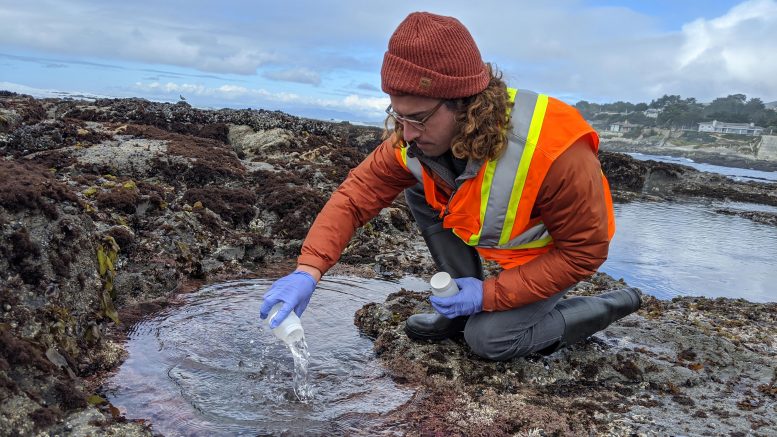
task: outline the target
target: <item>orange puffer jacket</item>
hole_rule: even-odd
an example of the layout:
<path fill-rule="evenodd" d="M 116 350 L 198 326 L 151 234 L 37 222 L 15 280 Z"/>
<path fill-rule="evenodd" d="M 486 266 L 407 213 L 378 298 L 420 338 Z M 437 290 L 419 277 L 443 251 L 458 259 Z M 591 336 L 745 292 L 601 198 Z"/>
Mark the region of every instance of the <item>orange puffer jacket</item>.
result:
<path fill-rule="evenodd" d="M 600 164 L 589 142 L 596 141 L 595 134 L 580 137 L 553 162 L 542 184 L 531 212 L 531 218 L 540 218 L 553 238 L 553 248 L 523 264 L 504 270 L 495 277 L 487 278 L 484 282 L 483 311 L 499 311 L 515 308 L 547 298 L 593 274 L 606 259 L 609 245 L 608 228 L 608 211 Z M 363 225 L 392 203 L 402 190 L 416 184 L 418 180 L 397 160 L 392 138 L 385 141 L 355 168 L 351 170 L 347 178 L 333 194 L 313 223 L 304 242 L 298 263 L 315 267 L 324 273 L 335 264 L 357 228 Z M 453 189 L 438 178 L 434 178 L 439 191 L 450 194 Z"/>

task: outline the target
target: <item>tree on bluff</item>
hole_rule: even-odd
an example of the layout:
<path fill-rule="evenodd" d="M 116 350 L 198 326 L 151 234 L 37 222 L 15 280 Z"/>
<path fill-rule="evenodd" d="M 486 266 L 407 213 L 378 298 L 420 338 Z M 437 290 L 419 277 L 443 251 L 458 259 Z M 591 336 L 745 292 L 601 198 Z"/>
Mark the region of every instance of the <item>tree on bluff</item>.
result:
<path fill-rule="evenodd" d="M 751 123 L 764 127 L 777 127 L 777 112 L 767 109 L 762 100 L 758 98 L 751 98 L 749 101 L 744 94 L 735 94 L 722 98 L 718 98 L 712 101 L 705 109 L 705 115 L 708 120 L 717 120 L 730 122 Z"/>
<path fill-rule="evenodd" d="M 677 97 L 677 99 L 671 99 L 669 102 L 658 115 L 657 121 L 659 125 L 667 127 L 684 127 L 688 128 L 697 126 L 698 123 L 704 121 L 703 106 L 697 102 L 695 98 L 680 99 L 679 96 L 669 96 L 672 97 Z"/>
<path fill-rule="evenodd" d="M 586 119 L 607 123 L 626 120 L 632 123 L 641 124 L 645 126 L 660 126 L 670 128 L 688 128 L 695 129 L 699 123 L 716 120 L 724 122 L 741 123 L 753 123 L 758 126 L 770 129 L 777 129 L 777 112 L 768 108 L 760 98 L 752 98 L 748 100 L 746 94 L 733 94 L 717 98 L 707 105 L 699 103 L 695 98 L 683 98 L 679 95 L 664 95 L 657 99 L 652 100 L 649 104 L 641 103 L 635 104 L 620 101 L 613 103 L 600 104 L 583 101 L 576 102 L 575 106 Z M 661 110 L 657 119 L 650 119 L 644 116 L 643 112 L 649 108 Z"/>
<path fill-rule="evenodd" d="M 682 99 L 680 95 L 665 95 L 660 98 L 651 101 L 648 107 L 655 109 L 661 109 L 666 107 L 670 105 L 678 104 L 682 102 Z"/>

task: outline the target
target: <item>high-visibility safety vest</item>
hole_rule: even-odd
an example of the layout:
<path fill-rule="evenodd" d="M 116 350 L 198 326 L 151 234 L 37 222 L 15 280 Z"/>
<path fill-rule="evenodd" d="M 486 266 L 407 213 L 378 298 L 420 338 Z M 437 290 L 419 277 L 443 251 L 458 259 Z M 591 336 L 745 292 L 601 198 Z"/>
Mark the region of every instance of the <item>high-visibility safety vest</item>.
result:
<path fill-rule="evenodd" d="M 475 177 L 465 180 L 448 198 L 437 189 L 429 172 L 417 158 L 408 156 L 406 144 L 396 149 L 396 156 L 405 169 L 412 173 L 423 185 L 427 203 L 440 213 L 445 228 L 449 228 L 468 245 L 474 246 L 484 258 L 496 261 L 504 268 L 510 268 L 527 262 L 553 247 L 553 239 L 539 217 L 531 219 L 531 213 L 543 181 L 555 159 L 582 136 L 593 133 L 592 152 L 598 154 L 598 136 L 573 107 L 546 95 L 508 88 L 510 99 L 513 104 L 511 120 L 513 128 L 508 137 L 508 145 L 500 158 L 484 162 Z M 608 182 L 602 172 L 602 180 L 608 212 L 608 235 L 611 239 L 615 230 L 614 215 Z"/>

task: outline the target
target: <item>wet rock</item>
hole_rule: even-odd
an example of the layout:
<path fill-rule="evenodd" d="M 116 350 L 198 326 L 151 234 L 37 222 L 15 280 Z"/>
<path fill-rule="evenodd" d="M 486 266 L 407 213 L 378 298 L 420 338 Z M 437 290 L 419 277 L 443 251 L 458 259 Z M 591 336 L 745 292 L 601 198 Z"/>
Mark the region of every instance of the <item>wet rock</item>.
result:
<path fill-rule="evenodd" d="M 94 101 L 41 99 L 0 91 L 0 303 L 0 433 L 15 429 L 19 434 L 84 435 L 147 433 L 145 425 L 122 423 L 121 414 L 109 405 L 84 404 L 96 394 L 100 378 L 123 359 L 121 340 L 132 323 L 173 303 L 176 295 L 211 281 L 256 274 L 277 277 L 290 271 L 312 220 L 346 175 L 380 142 L 381 129 L 293 117 L 273 110 L 200 110 L 182 102 L 170 104 L 134 99 L 101 99 Z M 740 425 L 770 432 L 774 418 L 764 413 L 774 398 L 774 383 L 743 363 L 758 363 L 774 355 L 774 308 L 739 303 L 681 299 L 672 303 L 650 302 L 631 323 L 614 326 L 593 341 L 546 359 L 533 359 L 502 366 L 477 360 L 460 342 L 421 346 L 405 342 L 400 323 L 413 312 L 430 310 L 424 296 L 402 292 L 358 315 L 363 331 L 376 338 L 375 347 L 397 379 L 419 384 L 430 381 L 411 404 L 396 412 L 418 434 L 480 433 L 489 428 L 496 434 L 536 428 L 548 433 L 586 434 L 591 430 L 646 430 L 670 426 L 669 405 L 686 410 L 692 426 L 703 420 L 698 412 L 734 425 L 720 424 L 715 432 Z M 435 270 L 402 196 L 357 232 L 334 270 L 373 276 L 428 275 Z M 676 166 L 639 163 L 623 155 L 602 153 L 602 161 L 619 199 L 664 201 L 694 195 L 772 203 L 774 196 L 757 184 L 739 184 Z M 715 351 L 671 343 L 663 350 L 656 344 L 661 336 L 680 332 L 702 345 L 712 345 L 699 332 L 716 335 Z M 708 381 L 721 381 L 728 397 L 709 408 L 719 397 Z M 578 287 L 578 293 L 595 292 L 603 285 L 594 281 Z M 596 400 L 579 395 L 589 389 L 598 391 Z M 623 338 L 645 341 L 643 350 Z M 499 268 L 486 263 L 486 270 L 496 272 Z"/>
<path fill-rule="evenodd" d="M 214 254 L 215 258 L 221 261 L 233 261 L 242 259 L 245 255 L 245 248 L 241 247 L 228 246 L 224 247 L 219 247 Z"/>
<path fill-rule="evenodd" d="M 56 219 L 58 214 L 55 202 L 70 202 L 77 203 L 77 197 L 69 188 L 54 178 L 48 170 L 38 165 L 8 161 L 0 161 L 0 207 L 12 213 L 30 210 L 39 212 L 49 218 Z"/>
<path fill-rule="evenodd" d="M 768 337 L 775 331 L 777 304 L 758 304 L 726 299 L 677 298 L 670 302 L 663 302 L 647 296 L 640 311 L 621 320 L 585 341 L 546 357 L 537 355 L 505 362 L 490 362 L 473 355 L 461 339 L 432 343 L 410 341 L 403 331 L 404 320 L 412 313 L 433 311 L 427 300 L 428 294 L 402 291 L 388 296 L 384 304 L 368 304 L 356 313 L 355 323 L 364 334 L 374 338 L 375 351 L 395 379 L 416 385 L 421 392 L 414 407 L 395 411 L 396 421 L 412 421 L 414 429 L 430 434 L 467 435 L 479 434 L 487 427 L 489 435 L 513 435 L 517 433 L 646 435 L 684 433 L 697 435 L 707 433 L 726 434 L 758 424 L 758 432 L 766 435 L 777 431 L 777 413 L 766 405 L 771 398 L 757 387 L 773 387 L 776 378 L 773 364 L 777 339 Z M 591 282 L 581 283 L 572 294 L 590 295 L 624 285 L 603 274 L 597 274 Z M 751 310 L 758 314 L 747 326 L 748 335 L 743 337 L 739 323 Z M 700 416 L 697 411 L 715 411 L 712 415 Z M 749 417 L 738 414 L 743 409 L 751 412 Z"/>
<path fill-rule="evenodd" d="M 15 130 L 22 122 L 22 116 L 13 111 L 5 109 L 0 109 L 0 133 L 4 133 Z M 3 141 L 6 142 L 10 142 L 10 138 L 8 138 Z"/>
<path fill-rule="evenodd" d="M 287 130 L 279 128 L 256 132 L 249 126 L 241 125 L 231 127 L 228 136 L 229 143 L 234 147 L 236 153 L 244 155 L 247 159 L 251 160 L 267 156 L 268 152 L 289 151 L 295 135 Z"/>
<path fill-rule="evenodd" d="M 72 153 L 80 166 L 98 170 L 109 170 L 104 173 L 119 174 L 134 178 L 141 178 L 152 177 L 155 163 L 160 156 L 167 154 L 167 143 L 161 140 L 152 140 L 140 138 L 135 138 L 125 135 L 119 135 L 116 139 L 104 142 L 89 147 L 75 148 Z M 184 165 L 183 159 L 174 161 L 177 165 Z"/>
<path fill-rule="evenodd" d="M 737 182 L 723 176 L 699 171 L 688 166 L 652 161 L 639 161 L 625 154 L 601 151 L 599 155 L 603 170 L 614 191 L 613 199 L 629 200 L 649 196 L 654 199 L 676 200 L 691 197 L 701 197 L 713 199 L 736 201 L 773 205 L 777 205 L 777 192 L 772 185 L 754 182 Z"/>
<path fill-rule="evenodd" d="M 670 156 L 691 159 L 696 162 L 731 167 L 753 169 L 763 171 L 777 171 L 777 161 L 767 153 L 759 153 L 759 138 L 766 137 L 752 136 L 729 135 L 727 139 L 725 134 L 717 134 L 708 138 L 709 142 L 696 140 L 697 144 L 676 145 L 664 138 L 654 137 L 636 141 L 630 141 L 623 139 L 611 139 L 603 138 L 599 148 L 608 152 L 637 152 L 650 155 Z"/>
<path fill-rule="evenodd" d="M 746 218 L 756 222 L 773 226 L 777 226 L 777 213 L 738 210 L 729 208 L 719 208 L 714 211 L 719 214 L 730 215 L 734 215 Z"/>
<path fill-rule="evenodd" d="M 221 218 L 230 222 L 235 226 L 249 224 L 256 213 L 255 206 L 257 199 L 255 195 L 252 191 L 245 189 L 234 189 L 215 187 L 207 187 L 203 188 L 193 188 L 188 190 L 184 193 L 183 200 L 190 204 L 200 202 L 204 207 L 208 208 L 218 214 Z"/>

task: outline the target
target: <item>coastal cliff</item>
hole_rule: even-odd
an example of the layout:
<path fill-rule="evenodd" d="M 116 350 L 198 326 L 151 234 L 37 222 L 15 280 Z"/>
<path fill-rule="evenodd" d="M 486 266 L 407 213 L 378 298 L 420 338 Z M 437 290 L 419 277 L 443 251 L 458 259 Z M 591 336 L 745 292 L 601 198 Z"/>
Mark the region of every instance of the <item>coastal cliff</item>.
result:
<path fill-rule="evenodd" d="M 604 130 L 600 132 L 602 150 L 617 152 L 636 152 L 652 155 L 661 155 L 686 158 L 702 163 L 741 168 L 747 168 L 765 171 L 777 171 L 777 135 L 760 135 L 756 136 L 649 128 L 636 132 L 618 133 Z"/>

